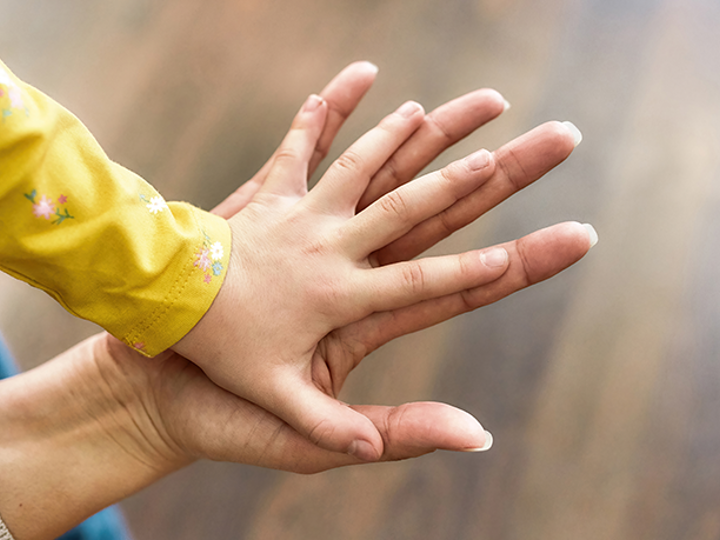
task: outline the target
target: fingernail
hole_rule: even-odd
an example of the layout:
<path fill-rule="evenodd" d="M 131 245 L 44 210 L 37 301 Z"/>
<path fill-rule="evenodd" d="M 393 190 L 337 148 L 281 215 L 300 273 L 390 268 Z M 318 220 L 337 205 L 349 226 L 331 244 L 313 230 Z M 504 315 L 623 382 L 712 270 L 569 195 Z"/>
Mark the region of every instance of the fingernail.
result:
<path fill-rule="evenodd" d="M 485 431 L 485 443 L 482 447 L 478 448 L 474 448 L 465 450 L 465 452 L 484 452 L 490 449 L 493 445 L 494 440 L 492 435 L 489 431 Z"/>
<path fill-rule="evenodd" d="M 504 107 L 503 112 L 504 112 L 511 108 L 511 104 L 504 98 L 503 99 L 503 103 Z"/>
<path fill-rule="evenodd" d="M 369 61 L 363 61 L 363 63 L 367 65 L 373 73 L 377 74 L 379 71 L 379 69 L 377 65 Z"/>
<path fill-rule="evenodd" d="M 319 106 L 324 102 L 323 98 L 317 95 L 313 94 L 314 95 L 309 96 L 305 103 L 303 107 L 303 112 L 310 112 L 314 111 L 319 108 Z"/>
<path fill-rule="evenodd" d="M 491 267 L 500 267 L 506 264 L 508 260 L 508 256 L 507 251 L 503 248 L 491 248 L 491 249 L 481 252 L 480 256 L 481 260 L 486 266 Z"/>
<path fill-rule="evenodd" d="M 466 157 L 465 160 L 468 166 L 472 170 L 479 170 L 485 168 L 490 162 L 491 157 L 489 151 L 482 149 Z"/>
<path fill-rule="evenodd" d="M 404 117 L 408 118 L 412 116 L 419 111 L 423 110 L 422 106 L 418 103 L 413 101 L 408 101 L 401 106 L 397 109 L 396 113 Z"/>
<path fill-rule="evenodd" d="M 348 454 L 357 458 L 363 461 L 369 462 L 376 461 L 379 457 L 376 451 L 372 445 L 366 441 L 362 440 L 354 440 L 348 449 Z"/>
<path fill-rule="evenodd" d="M 596 245 L 599 239 L 599 237 L 596 231 L 592 225 L 588 223 L 586 223 L 582 225 L 584 226 L 587 231 L 589 236 L 590 242 L 590 248 L 591 248 Z"/>
<path fill-rule="evenodd" d="M 576 147 L 579 145 L 583 138 L 582 134 L 578 128 L 570 121 L 566 121 L 561 123 L 570 131 L 573 136 L 574 140 L 574 146 Z"/>

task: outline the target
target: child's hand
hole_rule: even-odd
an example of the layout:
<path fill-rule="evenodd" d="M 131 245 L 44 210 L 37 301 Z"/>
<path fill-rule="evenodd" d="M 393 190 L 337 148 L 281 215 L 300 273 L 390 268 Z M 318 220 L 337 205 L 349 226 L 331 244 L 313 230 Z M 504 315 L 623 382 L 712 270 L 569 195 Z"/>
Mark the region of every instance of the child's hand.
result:
<path fill-rule="evenodd" d="M 232 261 L 223 287 L 210 311 L 174 349 L 196 362 L 216 383 L 278 415 L 322 448 L 351 453 L 365 460 L 379 459 L 383 451 L 382 437 L 368 418 L 334 399 L 349 372 L 367 353 L 388 340 L 493 301 L 562 270 L 580 258 L 590 248 L 590 235 L 580 224 L 562 224 L 498 248 L 454 256 L 379 266 L 410 257 L 543 174 L 568 155 L 573 145 L 573 133 L 560 123 L 547 124 L 492 155 L 483 151 L 396 190 L 354 215 L 370 181 L 379 186 L 378 173 L 387 169 L 391 155 L 395 160 L 427 123 L 419 105 L 408 103 L 363 137 L 334 164 L 313 191 L 306 195 L 307 171 L 327 114 L 325 101 L 311 98 L 301 111 L 250 205 L 230 220 L 234 236 Z"/>

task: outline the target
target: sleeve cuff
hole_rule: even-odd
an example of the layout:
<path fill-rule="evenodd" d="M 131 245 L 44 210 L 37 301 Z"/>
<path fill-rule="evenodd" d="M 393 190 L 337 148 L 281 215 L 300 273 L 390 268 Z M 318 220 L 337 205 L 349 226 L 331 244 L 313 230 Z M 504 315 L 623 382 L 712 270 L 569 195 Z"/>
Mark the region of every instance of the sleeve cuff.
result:
<path fill-rule="evenodd" d="M 175 344 L 195 326 L 209 309 L 223 284 L 229 262 L 232 241 L 230 227 L 226 220 L 222 218 L 190 206 L 199 232 L 196 242 L 189 241 L 185 250 L 177 255 L 185 260 L 179 272 L 159 305 L 126 333 L 116 336 L 133 349 L 148 357 L 155 356 Z"/>

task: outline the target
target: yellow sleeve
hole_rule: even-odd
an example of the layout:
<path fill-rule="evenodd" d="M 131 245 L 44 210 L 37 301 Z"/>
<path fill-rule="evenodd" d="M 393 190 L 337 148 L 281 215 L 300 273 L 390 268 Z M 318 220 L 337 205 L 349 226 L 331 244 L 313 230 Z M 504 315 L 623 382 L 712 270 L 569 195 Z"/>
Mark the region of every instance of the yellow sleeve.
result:
<path fill-rule="evenodd" d="M 231 241 L 230 228 L 225 220 L 184 203 L 166 202 L 145 180 L 110 160 L 80 121 L 53 100 L 16 78 L 0 61 L 0 269 L 49 293 L 71 313 L 99 324 L 122 341 L 150 357 L 168 348 L 191 330 L 209 308 L 221 286 L 229 260 Z"/>

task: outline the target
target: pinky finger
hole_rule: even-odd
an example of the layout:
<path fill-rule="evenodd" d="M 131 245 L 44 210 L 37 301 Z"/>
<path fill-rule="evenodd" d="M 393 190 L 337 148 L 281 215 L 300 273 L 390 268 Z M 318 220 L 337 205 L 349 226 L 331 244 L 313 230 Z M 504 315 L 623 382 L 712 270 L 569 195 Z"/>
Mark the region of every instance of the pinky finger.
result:
<path fill-rule="evenodd" d="M 420 302 L 488 284 L 500 278 L 508 267 L 508 252 L 502 247 L 493 247 L 484 250 L 467 252 L 463 254 L 421 259 L 363 270 L 369 279 L 365 282 L 366 304 L 368 312 L 382 312 L 410 306 Z"/>

